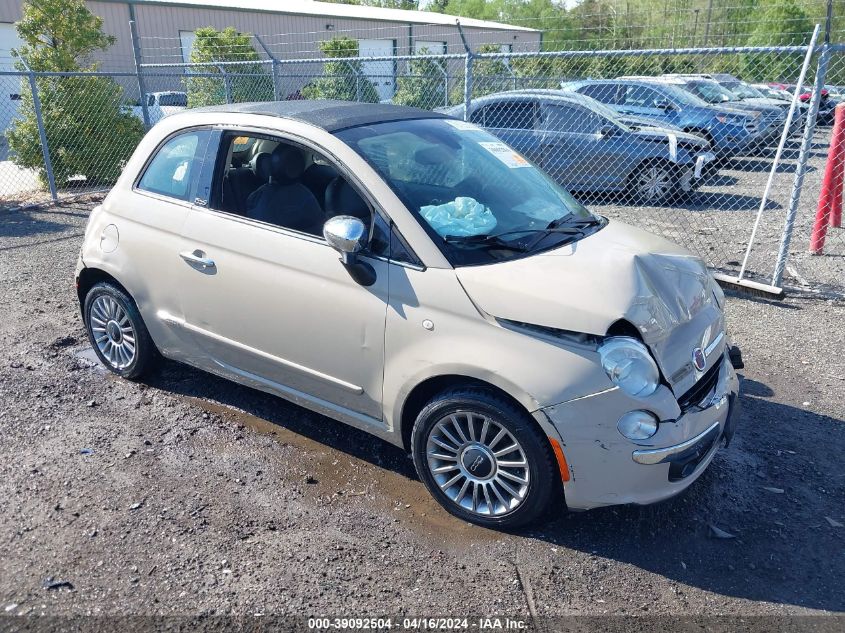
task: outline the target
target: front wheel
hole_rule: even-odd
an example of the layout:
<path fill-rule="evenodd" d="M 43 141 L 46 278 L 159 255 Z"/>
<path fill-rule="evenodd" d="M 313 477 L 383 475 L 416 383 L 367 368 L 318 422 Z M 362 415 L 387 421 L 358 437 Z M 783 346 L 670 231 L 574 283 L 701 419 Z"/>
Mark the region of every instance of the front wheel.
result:
<path fill-rule="evenodd" d="M 675 192 L 676 176 L 672 165 L 661 161 L 655 161 L 641 164 L 630 176 L 628 186 L 629 195 L 636 203 L 649 205 L 660 206 L 668 202 Z"/>
<path fill-rule="evenodd" d="M 491 528 L 513 528 L 538 520 L 561 493 L 560 475 L 549 441 L 527 414 L 505 398 L 482 388 L 467 387 L 448 391 L 433 398 L 418 415 L 412 434 L 412 447 L 414 462 L 420 478 L 437 501 L 448 511 L 461 519 Z"/>
<path fill-rule="evenodd" d="M 157 351 L 134 301 L 120 288 L 105 281 L 92 286 L 85 297 L 83 314 L 87 333 L 95 353 L 106 368 L 116 374 L 128 379 L 138 379 L 147 371 L 157 358 Z"/>

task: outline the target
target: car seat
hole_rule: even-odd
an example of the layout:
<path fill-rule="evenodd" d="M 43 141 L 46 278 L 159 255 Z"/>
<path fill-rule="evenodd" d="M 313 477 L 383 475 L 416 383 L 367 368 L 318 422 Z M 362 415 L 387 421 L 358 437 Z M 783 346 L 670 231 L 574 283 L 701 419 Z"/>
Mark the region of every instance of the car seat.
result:
<path fill-rule="evenodd" d="M 257 155 L 255 163 L 256 172 L 260 179 L 267 178 L 267 182 L 250 194 L 247 200 L 247 216 L 256 220 L 316 235 L 321 234 L 324 215 L 320 205 L 312 192 L 300 182 L 305 168 L 305 158 L 299 149 L 289 145 L 279 144 L 270 155 Z"/>

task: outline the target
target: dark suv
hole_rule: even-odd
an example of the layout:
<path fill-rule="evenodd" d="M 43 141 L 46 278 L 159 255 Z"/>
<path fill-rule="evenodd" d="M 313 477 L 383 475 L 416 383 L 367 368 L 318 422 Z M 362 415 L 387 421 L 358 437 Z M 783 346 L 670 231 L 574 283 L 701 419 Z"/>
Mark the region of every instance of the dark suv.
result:
<path fill-rule="evenodd" d="M 625 115 L 634 115 L 654 119 L 658 125 L 665 122 L 701 136 L 709 141 L 714 152 L 721 158 L 727 158 L 737 154 L 759 139 L 758 114 L 723 106 L 715 106 L 677 86 L 664 83 L 635 80 L 611 79 L 607 80 L 587 80 L 562 83 L 562 88 L 591 97 Z"/>

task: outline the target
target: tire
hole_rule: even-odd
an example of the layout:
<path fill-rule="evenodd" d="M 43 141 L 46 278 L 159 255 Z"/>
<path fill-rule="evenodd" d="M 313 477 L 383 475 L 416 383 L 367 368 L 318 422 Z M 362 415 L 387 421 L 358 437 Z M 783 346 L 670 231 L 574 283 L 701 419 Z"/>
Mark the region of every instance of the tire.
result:
<path fill-rule="evenodd" d="M 648 161 L 639 165 L 629 177 L 628 184 L 628 192 L 632 200 L 640 204 L 661 206 L 668 202 L 676 194 L 677 176 L 674 166 L 666 161 Z"/>
<path fill-rule="evenodd" d="M 698 189 L 701 183 L 702 178 L 696 179 L 694 176 L 694 165 L 681 165 L 678 172 L 674 199 L 683 202 L 693 202 L 697 197 Z"/>
<path fill-rule="evenodd" d="M 525 412 L 505 398 L 481 387 L 464 387 L 446 391 L 436 396 L 423 407 L 414 424 L 411 441 L 414 462 L 420 478 L 433 496 L 446 510 L 460 519 L 490 528 L 511 529 L 539 520 L 552 507 L 555 500 L 562 499 L 562 486 L 559 469 L 548 439 Z M 496 457 L 493 453 L 503 451 L 512 446 L 517 447 Z"/>
<path fill-rule="evenodd" d="M 106 368 L 117 375 L 132 380 L 138 379 L 151 369 L 159 357 L 158 353 L 134 301 L 123 290 L 108 282 L 101 282 L 94 285 L 85 296 L 83 314 L 86 331 L 90 342 L 97 356 Z"/>

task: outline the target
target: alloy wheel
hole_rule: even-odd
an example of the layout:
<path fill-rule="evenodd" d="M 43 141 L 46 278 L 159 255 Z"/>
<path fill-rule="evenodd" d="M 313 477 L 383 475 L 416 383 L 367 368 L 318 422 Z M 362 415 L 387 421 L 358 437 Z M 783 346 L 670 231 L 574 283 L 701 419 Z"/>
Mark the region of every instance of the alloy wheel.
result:
<path fill-rule="evenodd" d="M 103 294 L 95 298 L 89 310 L 89 326 L 92 332 L 94 340 L 103 358 L 115 369 L 124 369 L 133 363 L 136 353 L 136 333 L 128 314 L 122 305 L 111 296 Z"/>
<path fill-rule="evenodd" d="M 428 468 L 436 484 L 451 501 L 463 509 L 479 516 L 492 517 L 508 514 L 517 509 L 526 498 L 529 487 L 529 466 L 525 451 L 517 440 L 504 426 L 484 414 L 462 411 L 442 417 L 433 427 L 428 436 L 426 454 Z"/>
<path fill-rule="evenodd" d="M 665 199 L 670 193 L 673 185 L 670 171 L 664 166 L 657 164 L 651 164 L 640 170 L 636 177 L 635 182 L 636 191 L 640 198 L 646 201 L 659 201 Z"/>

